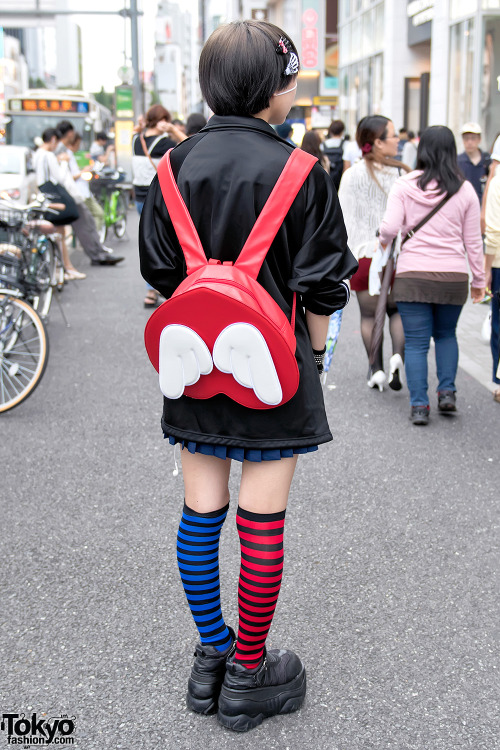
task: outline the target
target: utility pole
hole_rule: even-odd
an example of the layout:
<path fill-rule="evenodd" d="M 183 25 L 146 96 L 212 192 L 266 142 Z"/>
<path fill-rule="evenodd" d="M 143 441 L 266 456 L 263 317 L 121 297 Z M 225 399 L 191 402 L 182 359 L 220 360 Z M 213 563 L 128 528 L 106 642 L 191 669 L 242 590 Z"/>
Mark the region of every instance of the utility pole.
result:
<path fill-rule="evenodd" d="M 139 12 L 137 8 L 137 0 L 130 0 L 130 8 L 129 13 L 131 25 L 131 51 L 133 74 L 133 101 L 135 121 L 139 114 L 143 113 L 143 101 L 142 90 L 139 73 L 139 55 L 138 32 L 138 20 Z"/>

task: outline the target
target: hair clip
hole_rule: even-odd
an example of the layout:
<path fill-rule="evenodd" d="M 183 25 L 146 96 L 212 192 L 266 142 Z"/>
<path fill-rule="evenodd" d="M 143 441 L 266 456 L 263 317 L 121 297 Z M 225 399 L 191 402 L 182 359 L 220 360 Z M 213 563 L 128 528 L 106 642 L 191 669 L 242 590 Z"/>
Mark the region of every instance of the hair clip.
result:
<path fill-rule="evenodd" d="M 372 151 L 372 144 L 368 143 L 365 143 L 362 147 L 361 149 L 362 153 L 366 155 Z"/>
<path fill-rule="evenodd" d="M 289 50 L 288 49 L 288 40 L 285 38 L 281 37 L 276 48 L 276 52 L 279 54 L 287 54 Z"/>
<path fill-rule="evenodd" d="M 290 55 L 290 59 L 284 73 L 285 76 L 289 76 L 296 75 L 299 70 L 299 61 L 297 55 L 291 51 Z"/>

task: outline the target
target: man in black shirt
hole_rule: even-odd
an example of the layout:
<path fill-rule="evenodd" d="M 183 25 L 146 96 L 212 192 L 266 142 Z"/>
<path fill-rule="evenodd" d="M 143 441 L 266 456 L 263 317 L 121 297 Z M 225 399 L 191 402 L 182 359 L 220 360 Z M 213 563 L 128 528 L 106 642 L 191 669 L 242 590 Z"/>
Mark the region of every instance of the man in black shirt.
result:
<path fill-rule="evenodd" d="M 464 150 L 458 157 L 458 164 L 466 179 L 472 183 L 481 204 L 483 192 L 489 169 L 490 163 L 490 155 L 479 148 L 481 140 L 481 128 L 478 123 L 468 122 L 463 127 L 461 132 L 464 146 Z"/>

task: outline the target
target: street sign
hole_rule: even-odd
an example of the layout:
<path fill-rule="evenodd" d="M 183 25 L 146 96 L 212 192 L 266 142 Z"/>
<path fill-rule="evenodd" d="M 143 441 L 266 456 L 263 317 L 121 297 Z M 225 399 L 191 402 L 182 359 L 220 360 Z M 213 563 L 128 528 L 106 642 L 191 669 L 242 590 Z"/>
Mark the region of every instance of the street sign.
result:
<path fill-rule="evenodd" d="M 338 105 L 338 96 L 313 96 L 313 106 L 329 106 L 333 107 Z"/>
<path fill-rule="evenodd" d="M 133 90 L 131 86 L 120 86 L 115 88 L 115 101 L 116 117 L 119 119 L 133 119 L 134 114 L 133 111 Z"/>

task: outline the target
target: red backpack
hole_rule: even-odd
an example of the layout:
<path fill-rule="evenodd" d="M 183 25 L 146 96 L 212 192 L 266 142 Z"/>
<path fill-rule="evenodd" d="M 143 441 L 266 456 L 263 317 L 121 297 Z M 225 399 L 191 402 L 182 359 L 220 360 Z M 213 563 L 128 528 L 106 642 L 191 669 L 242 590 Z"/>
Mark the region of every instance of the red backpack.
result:
<path fill-rule="evenodd" d="M 289 401 L 298 390 L 299 372 L 295 354 L 296 347 L 295 330 L 296 295 L 294 294 L 291 321 L 257 280 L 262 263 L 291 205 L 317 159 L 301 150 L 294 149 L 235 262 L 207 259 L 190 215 L 178 188 L 172 171 L 169 151 L 158 164 L 158 179 L 167 208 L 186 261 L 187 275 L 171 297 L 152 314 L 145 329 L 145 344 L 151 362 L 158 372 L 161 391 L 167 398 L 176 399 L 183 395 L 199 399 L 206 399 L 220 393 L 249 408 L 263 409 L 276 407 Z"/>

